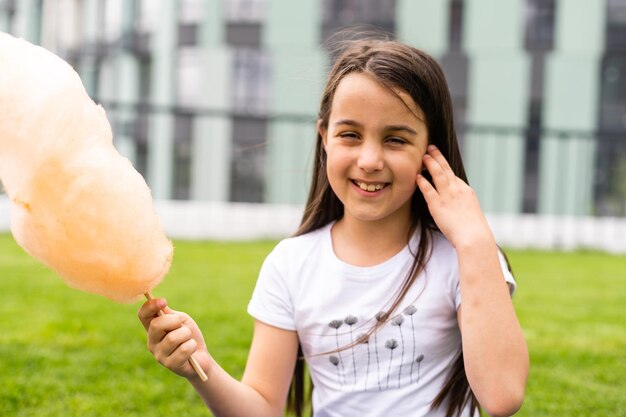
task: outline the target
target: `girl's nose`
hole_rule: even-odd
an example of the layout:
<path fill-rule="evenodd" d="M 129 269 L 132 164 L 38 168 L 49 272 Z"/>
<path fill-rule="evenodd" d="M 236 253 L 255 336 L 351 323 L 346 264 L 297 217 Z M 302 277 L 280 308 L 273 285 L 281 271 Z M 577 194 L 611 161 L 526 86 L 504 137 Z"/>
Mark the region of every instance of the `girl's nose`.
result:
<path fill-rule="evenodd" d="M 383 156 L 381 147 L 377 144 L 363 144 L 360 150 L 359 156 L 357 164 L 359 168 L 367 172 L 372 172 L 382 170 L 383 166 Z"/>

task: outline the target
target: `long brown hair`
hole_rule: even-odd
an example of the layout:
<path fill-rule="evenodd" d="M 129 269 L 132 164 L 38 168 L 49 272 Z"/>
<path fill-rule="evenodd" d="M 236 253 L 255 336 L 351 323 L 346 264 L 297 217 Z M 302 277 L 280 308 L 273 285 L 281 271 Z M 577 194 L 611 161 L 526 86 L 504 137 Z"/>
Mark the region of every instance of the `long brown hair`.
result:
<path fill-rule="evenodd" d="M 334 94 L 341 80 L 347 75 L 353 73 L 365 73 L 393 92 L 399 89 L 409 94 L 425 116 L 428 132 L 429 143 L 437 146 L 446 158 L 455 174 L 463 180 L 467 181 L 455 132 L 451 100 L 443 71 L 433 58 L 416 48 L 388 39 L 359 39 L 345 42 L 343 50 L 332 67 L 323 93 L 318 117 L 322 128 L 327 128 Z M 317 229 L 341 218 L 344 212 L 343 205 L 331 188 L 326 173 L 327 157 L 323 147 L 322 138 L 318 131 L 315 150 L 312 181 L 301 224 L 295 235 L 301 235 Z M 407 233 L 407 241 L 417 229 L 420 235 L 419 245 L 411 268 L 387 314 L 391 315 L 398 306 L 428 261 L 433 234 L 439 230 L 432 217 L 422 194 L 417 188 L 412 197 L 411 216 L 411 226 Z M 447 417 L 459 416 L 468 402 L 473 413 L 479 406 L 470 388 L 465 374 L 462 352 L 458 356 L 442 389 L 432 403 L 433 409 L 447 402 Z M 305 399 L 305 365 L 300 350 L 288 401 L 290 410 L 298 417 L 302 416 Z M 428 171 L 423 171 L 424 176 L 431 181 Z"/>

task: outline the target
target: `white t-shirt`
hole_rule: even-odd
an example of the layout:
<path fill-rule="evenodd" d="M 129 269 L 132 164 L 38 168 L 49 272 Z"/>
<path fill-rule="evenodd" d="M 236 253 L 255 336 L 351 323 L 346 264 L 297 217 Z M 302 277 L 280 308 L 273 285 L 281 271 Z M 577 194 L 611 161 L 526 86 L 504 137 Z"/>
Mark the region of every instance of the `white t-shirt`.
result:
<path fill-rule="evenodd" d="M 332 247 L 331 224 L 312 232 L 281 241 L 267 257 L 262 267 L 248 310 L 255 319 L 279 328 L 296 331 L 314 384 L 313 405 L 315 417 L 344 417 L 357 416 L 392 417 L 445 416 L 445 405 L 434 411 L 430 410 L 431 403 L 444 384 L 451 366 L 461 349 L 461 337 L 457 321 L 457 309 L 461 304 L 457 256 L 455 250 L 442 234 L 434 232 L 432 256 L 395 313 L 367 340 L 360 339 L 376 322 L 380 312 L 390 307 L 412 264 L 419 239 L 417 232 L 403 250 L 383 263 L 370 267 L 358 267 L 347 264 L 336 257 Z M 501 255 L 502 270 L 512 292 L 516 285 Z"/>

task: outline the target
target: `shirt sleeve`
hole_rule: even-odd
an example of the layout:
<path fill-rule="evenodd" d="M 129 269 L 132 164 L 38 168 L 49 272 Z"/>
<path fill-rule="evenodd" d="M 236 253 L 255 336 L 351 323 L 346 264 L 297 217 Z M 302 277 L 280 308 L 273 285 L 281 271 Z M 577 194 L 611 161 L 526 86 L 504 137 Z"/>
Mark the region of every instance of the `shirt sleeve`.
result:
<path fill-rule="evenodd" d="M 499 249 L 498 254 L 500 264 L 503 274 L 505 280 L 508 286 L 510 294 L 512 297 L 517 287 L 516 282 L 509 268 L 508 264 L 504 255 Z M 455 306 L 457 310 L 461 304 L 460 277 L 457 277 L 456 293 L 455 298 Z"/>
<path fill-rule="evenodd" d="M 247 309 L 248 313 L 254 318 L 267 324 L 287 330 L 296 330 L 295 323 L 293 316 L 294 311 L 292 302 L 284 274 L 285 266 L 280 267 L 280 259 L 275 249 L 265 260 L 261 268 L 257 282 Z"/>

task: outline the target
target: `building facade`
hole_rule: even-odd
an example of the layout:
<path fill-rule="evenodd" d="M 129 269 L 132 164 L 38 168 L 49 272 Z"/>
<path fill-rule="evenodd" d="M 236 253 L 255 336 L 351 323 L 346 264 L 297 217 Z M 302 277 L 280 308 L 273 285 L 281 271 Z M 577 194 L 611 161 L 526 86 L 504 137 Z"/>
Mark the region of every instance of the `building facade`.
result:
<path fill-rule="evenodd" d="M 307 194 L 315 134 L 316 113 L 325 75 L 331 62 L 331 49 L 339 30 L 356 26 L 383 30 L 430 53 L 444 66 L 453 98 L 457 127 L 469 179 L 488 213 L 626 217 L 626 0 L 203 0 L 0 0 L 0 29 L 46 47 L 71 63 L 78 71 L 89 94 L 105 108 L 113 127 L 116 146 L 146 178 L 156 199 L 303 204 Z"/>

